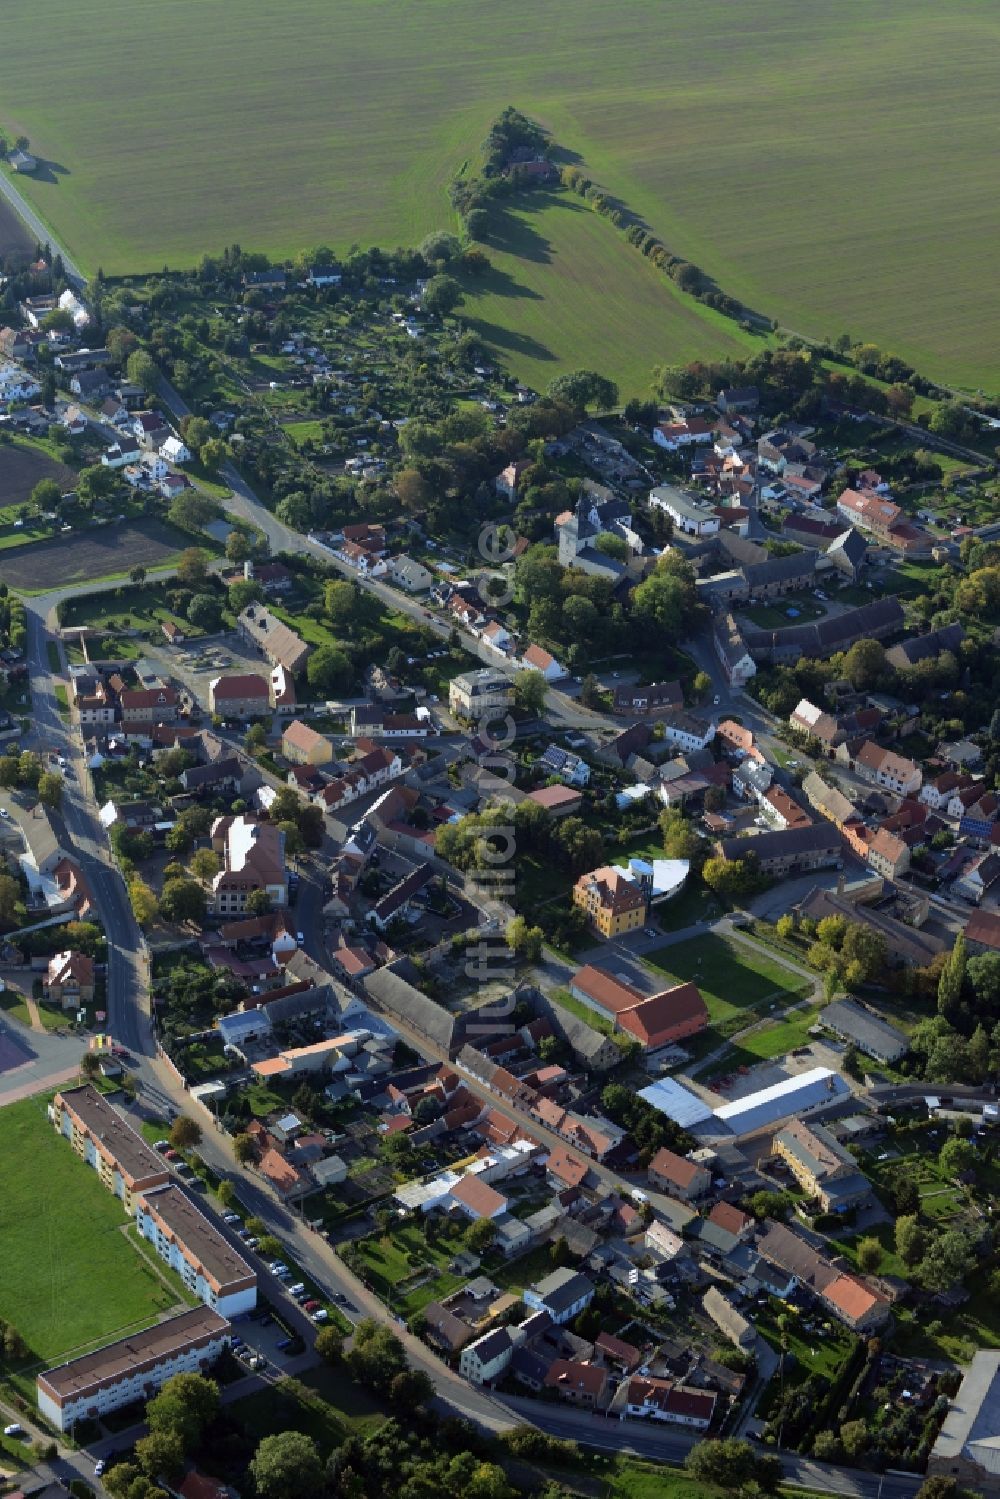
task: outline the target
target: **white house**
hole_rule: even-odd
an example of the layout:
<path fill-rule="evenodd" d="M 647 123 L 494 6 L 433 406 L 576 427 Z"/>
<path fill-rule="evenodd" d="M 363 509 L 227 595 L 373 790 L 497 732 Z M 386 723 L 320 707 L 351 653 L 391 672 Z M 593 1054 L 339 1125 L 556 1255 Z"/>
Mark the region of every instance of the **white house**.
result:
<path fill-rule="evenodd" d="M 555 1323 L 562 1324 L 569 1322 L 588 1306 L 595 1293 L 595 1288 L 587 1277 L 575 1270 L 564 1268 L 555 1271 L 524 1291 L 523 1298 L 526 1305 L 536 1311 L 547 1311 Z"/>
<path fill-rule="evenodd" d="M 146 477 L 152 483 L 158 483 L 168 476 L 169 470 L 167 462 L 157 453 L 146 454 L 142 461 L 142 467 Z"/>
<path fill-rule="evenodd" d="M 662 509 L 671 519 L 677 529 L 686 534 L 701 536 L 715 535 L 720 531 L 721 519 L 710 504 L 684 492 L 673 485 L 662 485 L 651 490 L 648 499 L 649 507 Z"/>
<path fill-rule="evenodd" d="M 14 364 L 5 364 L 0 367 L 0 403 L 22 402 L 32 400 L 40 394 L 41 386 L 31 376 Z"/>
<path fill-rule="evenodd" d="M 190 461 L 192 456 L 191 452 L 180 438 L 172 435 L 161 445 L 159 451 L 161 456 L 170 463 L 177 464 L 182 464 Z"/>
<path fill-rule="evenodd" d="M 101 462 L 103 466 L 114 469 L 120 469 L 129 464 L 136 463 L 140 460 L 140 449 L 138 443 L 130 433 L 125 433 L 118 442 L 111 445 L 101 456 Z"/>
<path fill-rule="evenodd" d="M 713 741 L 717 733 L 717 726 L 714 717 L 707 720 L 683 710 L 677 710 L 662 718 L 664 737 L 667 742 L 684 750 L 691 751 L 704 749 Z"/>
<path fill-rule="evenodd" d="M 493 620 L 484 627 L 481 632 L 481 638 L 486 645 L 500 654 L 506 655 L 512 641 L 511 635 L 499 621 Z"/>
<path fill-rule="evenodd" d="M 558 662 L 552 655 L 541 647 L 536 645 L 531 645 L 524 652 L 521 658 L 521 665 L 526 669 L 539 671 L 547 683 L 552 683 L 565 679 L 569 674 L 567 669 Z"/>
<path fill-rule="evenodd" d="M 509 1364 L 516 1344 L 509 1330 L 505 1326 L 491 1330 L 462 1350 L 458 1371 L 469 1381 L 480 1385 L 496 1380 L 505 1370 Z"/>

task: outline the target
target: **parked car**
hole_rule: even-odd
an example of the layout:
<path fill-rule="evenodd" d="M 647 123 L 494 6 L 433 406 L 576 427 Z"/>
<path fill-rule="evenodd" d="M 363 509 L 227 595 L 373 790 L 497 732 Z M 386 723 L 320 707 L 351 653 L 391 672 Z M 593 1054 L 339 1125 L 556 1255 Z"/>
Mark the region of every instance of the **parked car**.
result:
<path fill-rule="evenodd" d="M 311 1313 L 312 1320 L 318 1324 L 325 1323 L 328 1319 L 328 1312 L 322 1307 Z"/>
<path fill-rule="evenodd" d="M 7 1437 L 22 1437 L 24 1434 L 23 1427 L 18 1423 L 11 1423 L 4 1428 L 4 1435 Z"/>
<path fill-rule="evenodd" d="M 319 1301 L 313 1298 L 305 1301 L 304 1306 L 306 1311 L 311 1313 L 320 1307 Z"/>
<path fill-rule="evenodd" d="M 161 1153 L 167 1153 L 170 1149 L 169 1141 L 166 1139 L 161 1139 L 154 1142 L 154 1149 Z"/>
<path fill-rule="evenodd" d="M 241 1220 L 238 1214 L 232 1212 L 228 1212 L 223 1215 L 223 1221 L 230 1225 L 235 1225 L 241 1223 Z"/>
<path fill-rule="evenodd" d="M 288 1287 L 290 1294 L 294 1295 L 305 1290 L 305 1284 L 301 1281 L 293 1284 Z"/>
<path fill-rule="evenodd" d="M 103 1458 L 99 1458 L 95 1464 L 94 1473 L 96 1477 L 100 1477 L 105 1473 L 107 1459 Z"/>

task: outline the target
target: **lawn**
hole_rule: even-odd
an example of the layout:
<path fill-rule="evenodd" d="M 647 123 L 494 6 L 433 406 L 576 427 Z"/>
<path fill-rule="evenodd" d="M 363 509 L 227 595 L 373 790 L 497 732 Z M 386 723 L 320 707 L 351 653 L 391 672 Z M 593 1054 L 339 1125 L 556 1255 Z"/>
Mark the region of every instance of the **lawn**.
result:
<path fill-rule="evenodd" d="M 432 1301 L 441 1299 L 463 1285 L 463 1277 L 445 1269 L 448 1263 L 461 1246 L 455 1242 L 447 1247 L 429 1246 L 415 1223 L 395 1227 L 391 1234 L 358 1242 L 359 1272 L 377 1295 L 406 1319 Z M 422 1267 L 429 1267 L 432 1274 L 411 1290 L 398 1289 L 404 1281 L 417 1277 Z"/>
<path fill-rule="evenodd" d="M 757 1029 L 740 1039 L 739 1043 L 728 1048 L 712 1066 L 711 1077 L 727 1075 L 742 1067 L 751 1068 L 761 1061 L 783 1056 L 810 1041 L 809 1030 L 816 1022 L 822 1006 L 805 1008 L 780 1021 L 766 1022 Z"/>
<path fill-rule="evenodd" d="M 584 1003 L 570 994 L 567 990 L 561 988 L 552 991 L 550 998 L 561 1008 L 566 1010 L 598 1031 L 608 1036 L 614 1036 L 614 1026 L 611 1020 L 599 1012 L 592 1009 Z"/>
<path fill-rule="evenodd" d="M 340 1371 L 320 1367 L 305 1372 L 293 1380 L 279 1380 L 274 1386 L 239 1400 L 231 1407 L 233 1415 L 242 1422 L 255 1440 L 286 1430 L 301 1431 L 314 1440 L 325 1458 L 349 1435 L 362 1437 L 381 1425 L 386 1416 L 377 1401 Z"/>
<path fill-rule="evenodd" d="M 727 0 L 664 9 L 652 0 L 626 0 L 612 8 L 591 0 L 511 0 L 502 13 L 457 1 L 289 0 L 276 27 L 266 0 L 244 0 L 236 27 L 229 7 L 179 0 L 144 6 L 127 39 L 125 66 L 107 69 L 107 39 L 121 17 L 115 0 L 94 0 L 82 30 L 73 0 L 44 0 L 8 0 L 4 7 L 5 87 L 0 121 L 9 135 L 25 132 L 43 167 L 18 185 L 88 269 L 123 275 L 187 262 L 236 242 L 289 256 L 316 244 L 409 243 L 450 222 L 446 182 L 477 148 L 491 119 L 509 102 L 541 118 L 594 179 L 627 202 L 674 252 L 702 265 L 729 292 L 794 329 L 827 337 L 848 329 L 914 361 L 929 374 L 995 390 L 1000 374 L 994 330 L 1000 313 L 1000 285 L 982 270 L 1000 230 L 991 134 L 1000 12 L 978 0 L 905 0 L 898 6 L 802 6 L 791 0 L 763 0 L 735 47 Z M 172 87 L 152 92 L 146 83 L 169 55 Z M 72 76 L 63 79 L 66 36 L 74 36 Z M 594 328 L 592 367 L 608 353 Z M 39 91 L 39 77 L 61 77 L 60 89 Z M 651 338 L 645 334 L 634 358 L 637 369 Z M 673 357 L 668 333 L 659 358 Z"/>
<path fill-rule="evenodd" d="M 595 366 L 618 383 L 623 398 L 647 393 L 655 363 L 744 356 L 761 344 L 677 289 L 673 282 L 627 245 L 618 231 L 574 194 L 549 192 L 525 195 L 516 207 L 494 212 L 488 251 L 494 269 L 485 277 L 465 278 L 466 302 L 463 315 L 520 379 L 542 390 L 560 369 Z"/>
<path fill-rule="evenodd" d="M 120 629 L 131 629 L 156 632 L 163 622 L 172 621 L 191 639 L 203 633 L 188 621 L 173 613 L 165 606 L 163 586 L 148 585 L 124 586 L 99 594 L 79 596 L 70 600 L 63 606 L 61 623 L 65 626 L 88 626 L 93 629 L 113 632 Z"/>
<path fill-rule="evenodd" d="M 0 1316 L 18 1328 L 36 1359 L 51 1362 L 91 1343 L 109 1341 L 131 1329 L 146 1326 L 180 1303 L 161 1278 L 148 1268 L 121 1231 L 127 1219 L 119 1202 L 47 1122 L 44 1098 L 34 1097 L 0 1110 L 0 1143 L 4 1188 L 0 1198 L 0 1242 L 3 1246 L 4 1273 L 0 1278 Z"/>
<path fill-rule="evenodd" d="M 811 621 L 822 617 L 826 612 L 825 607 L 819 602 L 807 596 L 797 595 L 788 595 L 780 603 L 755 605 L 739 612 L 754 624 L 762 628 L 775 630 Z"/>
<path fill-rule="evenodd" d="M 656 971 L 677 982 L 693 980 L 699 987 L 708 1008 L 711 1025 L 728 1034 L 751 1022 L 747 1012 L 786 1005 L 807 992 L 808 983 L 766 955 L 729 939 L 707 933 L 703 936 L 658 949 L 646 955 L 645 962 Z"/>

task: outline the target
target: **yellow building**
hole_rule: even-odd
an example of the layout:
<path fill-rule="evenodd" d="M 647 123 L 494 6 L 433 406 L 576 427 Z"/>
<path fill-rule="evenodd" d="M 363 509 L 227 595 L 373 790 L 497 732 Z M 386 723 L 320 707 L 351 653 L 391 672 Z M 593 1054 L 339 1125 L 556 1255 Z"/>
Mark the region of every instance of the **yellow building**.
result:
<path fill-rule="evenodd" d="M 646 919 L 647 907 L 647 893 L 619 868 L 606 866 L 582 875 L 573 888 L 573 903 L 584 912 L 591 926 L 606 940 L 642 927 Z"/>

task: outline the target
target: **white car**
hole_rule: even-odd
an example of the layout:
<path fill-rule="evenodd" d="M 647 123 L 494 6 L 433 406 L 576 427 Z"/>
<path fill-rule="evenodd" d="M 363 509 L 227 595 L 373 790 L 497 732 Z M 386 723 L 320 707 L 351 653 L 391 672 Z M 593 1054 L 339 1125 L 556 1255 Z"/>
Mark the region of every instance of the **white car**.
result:
<path fill-rule="evenodd" d="M 22 1426 L 18 1423 L 14 1423 L 7 1425 L 4 1429 L 4 1435 L 7 1437 L 22 1437 L 24 1434 Z"/>
<path fill-rule="evenodd" d="M 314 1323 L 321 1324 L 328 1321 L 328 1312 L 322 1307 L 312 1313 L 311 1317 Z"/>
<path fill-rule="evenodd" d="M 719 706 L 721 702 L 721 696 L 717 694 L 713 699 L 713 703 L 715 706 Z"/>

